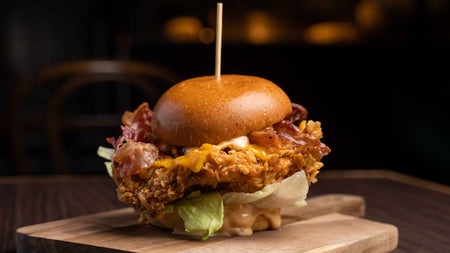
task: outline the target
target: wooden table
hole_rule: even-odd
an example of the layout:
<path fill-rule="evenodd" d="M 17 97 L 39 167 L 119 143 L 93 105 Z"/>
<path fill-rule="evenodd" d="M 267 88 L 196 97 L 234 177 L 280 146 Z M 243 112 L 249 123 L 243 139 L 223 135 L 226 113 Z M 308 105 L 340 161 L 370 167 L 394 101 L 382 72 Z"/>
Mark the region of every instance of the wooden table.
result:
<path fill-rule="evenodd" d="M 310 187 L 309 196 L 316 196 L 331 193 L 338 193 L 359 195 L 365 198 L 366 204 L 366 214 L 365 218 L 394 225 L 399 229 L 399 243 L 395 252 L 450 252 L 450 187 L 438 184 L 386 170 L 358 170 L 354 171 L 336 170 L 323 170 L 319 175 L 319 181 Z M 28 225 L 122 208 L 126 207 L 116 199 L 114 182 L 106 175 L 96 175 L 82 176 L 70 176 L 0 177 L 0 190 L 3 195 L 0 205 L 0 252 L 16 252 L 16 229 Z"/>

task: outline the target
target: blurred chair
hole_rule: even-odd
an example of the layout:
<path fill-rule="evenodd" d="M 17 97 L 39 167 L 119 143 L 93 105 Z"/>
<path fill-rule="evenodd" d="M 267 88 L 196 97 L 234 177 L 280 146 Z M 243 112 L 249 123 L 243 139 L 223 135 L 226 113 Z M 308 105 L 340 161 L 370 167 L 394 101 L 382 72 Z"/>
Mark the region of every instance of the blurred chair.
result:
<path fill-rule="evenodd" d="M 119 88 L 125 91 L 134 90 L 143 100 L 134 102 L 139 104 L 144 101 L 152 105 L 167 88 L 180 80 L 177 74 L 167 68 L 157 65 L 143 62 L 107 60 L 87 60 L 63 63 L 46 69 L 38 73 L 17 86 L 11 97 L 11 140 L 15 166 L 17 174 L 34 174 L 30 166 L 29 152 L 27 150 L 28 137 L 26 135 L 27 130 L 31 130 L 45 132 L 46 139 L 53 168 L 53 173 L 58 174 L 72 173 L 70 162 L 67 161 L 61 136 L 63 132 L 82 134 L 92 130 L 106 139 L 106 129 L 120 129 L 120 118 L 124 110 L 134 110 L 133 105 L 129 101 L 120 108 L 116 108 L 115 112 L 95 113 L 63 112 L 62 108 L 71 95 L 88 86 L 102 84 L 102 87 L 112 85 L 116 88 L 126 85 L 128 89 Z M 33 117 L 28 115 L 25 108 L 26 100 L 34 96 L 40 96 L 43 101 L 33 102 L 36 106 L 46 103 L 42 110 Z M 110 103 L 114 103 L 124 98 L 120 89 Z M 47 96 L 38 93 L 36 89 L 44 87 L 50 91 Z M 133 94 L 128 91 L 129 100 L 134 100 Z M 82 96 L 77 103 L 86 103 Z M 80 141 L 75 138 L 74 142 Z M 97 145 L 104 145 L 104 142 Z M 32 103 L 31 107 L 35 107 Z"/>

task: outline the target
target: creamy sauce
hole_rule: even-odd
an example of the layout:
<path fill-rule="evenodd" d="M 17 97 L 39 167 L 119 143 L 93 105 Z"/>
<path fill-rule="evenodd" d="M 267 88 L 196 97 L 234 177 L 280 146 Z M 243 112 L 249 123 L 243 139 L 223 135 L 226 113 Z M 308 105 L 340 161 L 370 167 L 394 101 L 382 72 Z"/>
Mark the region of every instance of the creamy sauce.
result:
<path fill-rule="evenodd" d="M 225 235 L 230 235 L 245 236 L 252 235 L 254 231 L 257 231 L 269 229 L 278 229 L 281 225 L 281 221 L 280 208 L 256 208 L 251 205 L 247 204 L 233 204 L 224 206 L 224 219 L 222 228 L 216 234 Z"/>
<path fill-rule="evenodd" d="M 224 218 L 222 228 L 212 235 L 235 236 L 249 236 L 254 233 L 252 232 L 270 229 L 278 229 L 281 225 L 281 221 L 280 208 L 256 208 L 249 204 L 231 204 L 224 206 Z M 163 219 L 157 221 L 157 220 L 150 219 L 150 223 L 156 226 L 173 229 L 173 234 L 182 234 L 187 235 L 200 236 L 204 232 L 192 233 L 187 233 L 184 228 L 184 223 L 180 216 L 179 216 L 176 211 L 172 213 L 166 213 Z"/>
<path fill-rule="evenodd" d="M 281 221 L 280 208 L 257 208 L 249 204 L 228 204 L 224 206 L 224 218 L 222 228 L 213 235 L 234 235 L 241 236 L 252 235 L 254 231 L 270 229 L 278 229 L 281 225 Z M 256 145 L 249 144 L 248 136 L 242 136 L 231 140 L 223 142 L 217 145 L 205 144 L 199 147 L 194 147 L 186 148 L 184 155 L 176 158 L 167 158 L 156 160 L 152 166 L 164 167 L 169 169 L 173 169 L 177 166 L 184 166 L 189 168 L 194 172 L 200 171 L 208 155 L 213 151 L 222 150 L 226 148 L 230 148 L 238 151 L 243 150 L 253 152 L 258 159 L 267 160 L 267 155 L 264 149 Z M 158 221 L 152 220 L 151 224 L 173 229 L 173 232 L 177 234 L 187 234 L 184 230 L 184 223 L 175 210 L 174 214 L 166 214 L 163 219 Z"/>

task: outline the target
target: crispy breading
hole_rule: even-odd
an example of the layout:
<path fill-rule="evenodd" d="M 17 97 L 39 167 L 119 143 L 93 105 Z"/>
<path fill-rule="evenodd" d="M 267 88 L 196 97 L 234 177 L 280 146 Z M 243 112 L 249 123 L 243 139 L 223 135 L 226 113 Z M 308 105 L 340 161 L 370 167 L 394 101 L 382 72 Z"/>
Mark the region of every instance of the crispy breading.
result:
<path fill-rule="evenodd" d="M 232 192 L 254 192 L 260 190 L 266 185 L 278 182 L 300 170 L 304 170 L 309 183 L 316 183 L 316 176 L 323 165 L 321 159 L 330 152 L 329 148 L 320 142 L 320 138 L 308 133 L 306 129 L 303 135 L 295 137 L 299 140 L 303 138 L 309 141 L 303 141 L 301 145 L 285 145 L 286 148 L 267 148 L 267 159 L 260 159 L 252 152 L 248 150 L 212 150 L 205 159 L 202 169 L 198 172 L 193 172 L 190 168 L 183 166 L 177 166 L 173 168 L 158 167 L 152 166 L 143 169 L 134 175 L 122 178 L 116 178 L 118 186 L 117 190 L 119 200 L 136 208 L 141 214 L 141 219 L 144 223 L 162 216 L 165 206 L 195 190 L 201 190 L 202 192 L 217 191 L 221 193 Z M 320 124 L 311 122 L 309 131 L 321 137 Z"/>
<path fill-rule="evenodd" d="M 116 150 L 112 158 L 113 177 L 117 184 L 118 200 L 133 207 L 141 213 L 141 220 L 145 222 L 162 217 L 165 207 L 182 198 L 193 191 L 200 190 L 204 193 L 214 191 L 222 193 L 231 192 L 246 192 L 250 193 L 260 190 L 265 186 L 281 181 L 298 171 L 304 170 L 309 184 L 316 182 L 316 176 L 323 165 L 321 159 L 329 153 L 330 149 L 321 142 L 322 131 L 320 122 L 306 121 L 307 113 L 305 108 L 297 104 L 292 104 L 293 108 L 292 113 L 279 123 L 257 131 L 250 132 L 247 137 L 251 145 L 261 150 L 222 148 L 213 148 L 204 153 L 201 161 L 194 161 L 195 169 L 191 167 L 192 163 L 177 163 L 173 166 L 164 166 L 157 162 L 169 157 L 169 162 L 186 154 L 183 147 L 173 146 L 167 143 L 155 142 L 150 125 L 153 113 L 144 102 L 140 107 L 133 112 L 126 112 L 122 119 L 122 135 L 118 139 L 112 138 L 107 139 Z"/>

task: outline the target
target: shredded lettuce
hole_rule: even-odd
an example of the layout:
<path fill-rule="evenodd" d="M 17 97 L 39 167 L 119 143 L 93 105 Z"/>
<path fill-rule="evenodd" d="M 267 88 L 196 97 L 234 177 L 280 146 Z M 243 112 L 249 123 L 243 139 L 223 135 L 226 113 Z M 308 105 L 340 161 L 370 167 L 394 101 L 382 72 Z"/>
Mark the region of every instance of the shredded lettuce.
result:
<path fill-rule="evenodd" d="M 111 164 L 112 164 L 111 160 L 112 154 L 113 156 L 115 150 L 113 148 L 109 148 L 101 146 L 99 146 L 97 150 L 97 155 L 109 161 L 104 162 L 105 166 L 110 177 L 112 177 L 112 169 Z"/>
<path fill-rule="evenodd" d="M 220 229 L 223 225 L 224 209 L 224 204 L 250 204 L 259 208 L 270 208 L 296 206 L 298 207 L 306 205 L 306 201 L 307 193 L 309 188 L 304 171 L 300 171 L 278 183 L 266 186 L 261 190 L 254 193 L 244 193 L 232 192 L 221 195 L 217 192 L 207 193 L 203 194 L 199 191 L 194 192 L 170 206 L 167 206 L 165 211 L 170 213 L 176 210 L 184 222 L 186 233 L 202 233 L 202 239 L 205 240 Z"/>
<path fill-rule="evenodd" d="M 251 204 L 256 207 L 261 208 L 279 207 L 298 206 L 302 206 L 306 205 L 306 199 L 309 187 L 303 170 L 296 173 L 280 182 L 265 186 L 263 189 L 254 193 L 231 192 L 223 195 L 223 200 L 225 204 Z"/>

